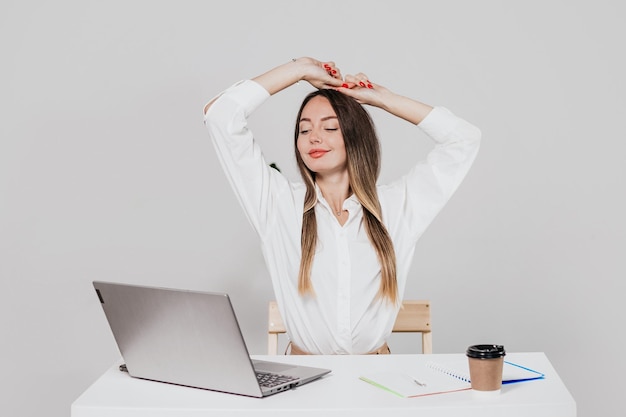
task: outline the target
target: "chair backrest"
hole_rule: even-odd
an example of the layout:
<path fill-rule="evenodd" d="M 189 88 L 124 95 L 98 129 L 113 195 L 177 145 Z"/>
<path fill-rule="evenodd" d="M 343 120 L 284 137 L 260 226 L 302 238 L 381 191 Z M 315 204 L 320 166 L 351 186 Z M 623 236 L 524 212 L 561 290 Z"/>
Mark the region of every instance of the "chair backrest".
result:
<path fill-rule="evenodd" d="M 405 300 L 402 304 L 402 308 L 400 309 L 393 328 L 393 332 L 410 332 L 421 333 L 422 339 L 422 353 L 428 354 L 432 353 L 432 340 L 431 321 L 430 302 L 426 300 Z M 276 355 L 278 350 L 278 335 L 286 333 L 286 329 L 277 305 L 276 301 L 270 301 L 269 306 L 268 329 L 268 355 Z"/>

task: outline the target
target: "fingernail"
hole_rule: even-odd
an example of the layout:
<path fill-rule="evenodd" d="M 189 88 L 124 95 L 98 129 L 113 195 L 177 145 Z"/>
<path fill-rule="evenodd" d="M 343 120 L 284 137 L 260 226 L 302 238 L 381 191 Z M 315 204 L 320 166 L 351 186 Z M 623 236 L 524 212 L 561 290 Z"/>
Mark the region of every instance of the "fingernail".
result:
<path fill-rule="evenodd" d="M 361 87 L 365 87 L 366 85 L 361 81 L 360 80 L 359 84 Z"/>
<path fill-rule="evenodd" d="M 371 89 L 373 88 L 372 84 L 367 84 L 367 87 Z"/>
<path fill-rule="evenodd" d="M 333 70 L 331 71 L 333 75 L 337 73 L 337 71 L 335 70 Z"/>
<path fill-rule="evenodd" d="M 347 88 L 349 87 L 348 84 L 344 83 L 343 82 L 342 87 Z"/>
<path fill-rule="evenodd" d="M 330 66 L 327 64 L 325 64 L 323 65 L 325 69 L 330 69 Z"/>

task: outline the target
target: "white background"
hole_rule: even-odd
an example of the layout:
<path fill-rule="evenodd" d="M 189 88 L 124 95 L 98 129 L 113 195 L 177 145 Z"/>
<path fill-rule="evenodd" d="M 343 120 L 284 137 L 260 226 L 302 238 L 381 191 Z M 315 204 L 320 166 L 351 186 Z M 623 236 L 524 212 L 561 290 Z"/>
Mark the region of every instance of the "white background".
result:
<path fill-rule="evenodd" d="M 328 1 L 42 1 L 3 1 L 0 11 L 0 315 L 2 372 L 0 394 L 3 416 L 68 416 L 70 405 L 119 355 L 91 285 L 92 279 L 230 292 L 252 353 L 265 353 L 266 302 L 273 298 L 258 242 L 223 175 L 203 125 L 201 112 L 204 102 L 234 82 L 254 76 L 293 57 L 306 55 L 335 62 L 345 73 L 364 72 L 374 81 L 431 104 L 445 106 L 483 129 L 483 146 L 469 177 L 419 242 L 406 297 L 432 300 L 435 353 L 462 352 L 470 343 L 502 343 L 510 351 L 545 351 L 579 405 L 579 417 L 619 415 L 625 363 L 620 334 L 624 323 L 626 224 L 626 180 L 624 7 L 620 1 Z M 252 127 L 270 162 L 276 162 L 287 176 L 298 179 L 293 161 L 292 128 L 297 107 L 308 89 L 302 83 L 275 96 L 252 117 Z M 431 148 L 429 142 L 409 124 L 372 110 L 385 149 L 381 182 L 402 174 Z M 409 341 L 391 342 L 394 352 L 412 351 Z"/>

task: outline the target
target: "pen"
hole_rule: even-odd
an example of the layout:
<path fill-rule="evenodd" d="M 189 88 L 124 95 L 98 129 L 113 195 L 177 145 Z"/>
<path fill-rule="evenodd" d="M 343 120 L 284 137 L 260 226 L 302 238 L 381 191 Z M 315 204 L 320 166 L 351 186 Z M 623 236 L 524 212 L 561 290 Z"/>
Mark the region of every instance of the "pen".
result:
<path fill-rule="evenodd" d="M 414 378 L 413 377 L 414 382 L 418 385 L 422 387 L 425 387 L 426 385 L 426 383 L 423 383 Z"/>

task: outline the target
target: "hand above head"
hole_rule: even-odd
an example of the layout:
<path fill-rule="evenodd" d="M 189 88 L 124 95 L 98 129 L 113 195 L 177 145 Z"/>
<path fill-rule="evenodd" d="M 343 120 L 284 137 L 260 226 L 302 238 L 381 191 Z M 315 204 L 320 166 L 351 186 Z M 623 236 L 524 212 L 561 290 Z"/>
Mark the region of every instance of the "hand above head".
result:
<path fill-rule="evenodd" d="M 378 107 L 383 107 L 383 97 L 391 92 L 383 86 L 371 82 L 366 74 L 362 73 L 359 73 L 354 75 L 346 75 L 342 87 L 337 89 L 339 91 L 353 98 L 362 104 L 366 104 Z"/>
<path fill-rule="evenodd" d="M 319 61 L 312 58 L 305 57 L 294 60 L 295 63 L 300 65 L 302 73 L 302 79 L 307 81 L 316 88 L 321 89 L 335 88 L 340 86 L 344 83 L 339 69 L 333 61 Z"/>
<path fill-rule="evenodd" d="M 333 88 L 354 99 L 361 103 L 381 108 L 416 125 L 429 113 L 432 107 L 422 103 L 394 93 L 382 86 L 371 82 L 365 74 L 359 73 L 352 75 L 347 75 L 344 80 L 340 71 L 332 61 L 321 61 L 308 57 L 302 57 L 281 65 L 252 79 L 263 87 L 272 95 L 288 87 L 301 80 L 305 80 L 317 89 L 328 89 Z"/>
<path fill-rule="evenodd" d="M 288 62 L 254 78 L 254 80 L 263 86 L 270 94 L 274 94 L 301 80 L 305 80 L 318 89 L 340 87 L 343 83 L 342 76 L 334 62 L 330 61 L 324 62 L 308 57 L 302 57 Z"/>
<path fill-rule="evenodd" d="M 344 94 L 353 98 L 360 103 L 378 107 L 392 114 L 415 124 L 419 124 L 423 119 L 432 109 L 432 107 L 420 102 L 397 94 L 386 88 L 381 85 L 371 82 L 366 74 L 362 73 L 358 73 L 354 75 L 346 75 L 343 86 L 335 89 Z"/>

